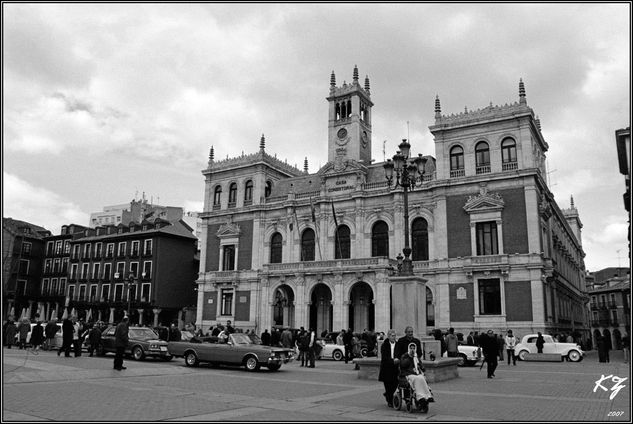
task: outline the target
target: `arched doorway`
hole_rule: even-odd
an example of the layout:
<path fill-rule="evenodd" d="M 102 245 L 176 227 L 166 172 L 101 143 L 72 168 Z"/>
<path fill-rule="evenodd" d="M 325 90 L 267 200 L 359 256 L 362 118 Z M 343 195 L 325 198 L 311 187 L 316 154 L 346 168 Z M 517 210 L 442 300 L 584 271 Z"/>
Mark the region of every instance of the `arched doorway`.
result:
<path fill-rule="evenodd" d="M 278 287 L 275 291 L 273 299 L 273 314 L 272 312 L 273 320 L 272 325 L 275 327 L 294 327 L 295 304 L 294 299 L 294 293 L 290 287 L 284 284 Z"/>
<path fill-rule="evenodd" d="M 363 330 L 375 330 L 375 309 L 373 292 L 370 286 L 364 282 L 359 282 L 354 285 L 350 291 L 349 306 L 349 327 L 355 332 L 363 332 Z"/>
<path fill-rule="evenodd" d="M 330 289 L 327 285 L 320 283 L 313 288 L 311 296 L 311 301 L 309 315 L 309 327 L 314 329 L 317 335 L 321 334 L 324 331 L 332 331 L 333 319 L 332 294 Z"/>
<path fill-rule="evenodd" d="M 426 299 L 427 327 L 435 327 L 435 319 L 434 300 L 432 292 L 427 285 L 426 290 Z"/>

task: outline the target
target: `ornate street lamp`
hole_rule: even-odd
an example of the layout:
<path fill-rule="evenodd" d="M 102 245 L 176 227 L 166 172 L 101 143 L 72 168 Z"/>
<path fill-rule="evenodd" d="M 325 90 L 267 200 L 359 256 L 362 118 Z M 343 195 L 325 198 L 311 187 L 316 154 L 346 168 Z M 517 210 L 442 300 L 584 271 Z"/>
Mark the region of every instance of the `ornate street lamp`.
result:
<path fill-rule="evenodd" d="M 409 156 L 410 152 L 410 145 L 405 138 L 399 146 L 399 151 L 393 156 L 393 160 L 388 159 L 384 165 L 385 175 L 390 188 L 395 179 L 394 189 L 398 187 L 402 187 L 404 196 L 404 219 L 405 245 L 403 249 L 404 258 L 398 254 L 398 271 L 400 276 L 408 276 L 413 275 L 413 270 L 412 261 L 410 257 L 411 251 L 409 243 L 409 224 L 408 201 L 408 191 L 413 189 L 422 185 L 424 173 L 424 169 L 427 159 L 420 154 L 412 160 Z"/>

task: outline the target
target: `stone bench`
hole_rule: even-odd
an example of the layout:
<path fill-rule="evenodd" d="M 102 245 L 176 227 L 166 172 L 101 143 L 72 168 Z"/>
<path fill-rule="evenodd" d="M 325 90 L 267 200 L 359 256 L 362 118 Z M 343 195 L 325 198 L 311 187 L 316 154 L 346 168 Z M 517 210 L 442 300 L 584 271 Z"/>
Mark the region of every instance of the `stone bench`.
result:
<path fill-rule="evenodd" d="M 425 376 L 428 383 L 433 383 L 447 380 L 459 377 L 458 366 L 460 359 L 454 358 L 443 358 L 433 361 L 428 361 L 422 360 L 421 362 L 425 370 Z M 380 358 L 374 357 L 372 358 L 358 358 L 351 361 L 358 366 L 358 379 L 365 379 L 378 380 L 380 365 Z"/>
<path fill-rule="evenodd" d="M 560 362 L 564 361 L 564 357 L 560 354 L 552 353 L 529 353 L 525 355 L 524 361 L 550 362 Z"/>

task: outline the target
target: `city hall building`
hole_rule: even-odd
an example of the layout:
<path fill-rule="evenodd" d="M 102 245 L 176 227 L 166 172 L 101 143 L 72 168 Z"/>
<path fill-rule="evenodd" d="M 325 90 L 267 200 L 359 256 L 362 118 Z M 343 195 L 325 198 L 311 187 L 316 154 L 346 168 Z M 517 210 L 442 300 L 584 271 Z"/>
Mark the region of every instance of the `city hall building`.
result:
<path fill-rule="evenodd" d="M 208 166 L 203 172 L 205 185 L 197 311 L 197 322 L 204 328 L 231 320 L 237 327 L 259 331 L 275 326 L 303 327 L 334 331 L 342 329 L 387 331 L 392 324 L 394 310 L 402 306 L 392 300 L 391 277 L 399 271 L 397 257 L 405 245 L 405 197 L 402 187 L 387 184 L 385 163 L 375 163 L 372 157 L 372 103 L 368 78 L 361 84 L 355 66 L 351 83 L 337 86 L 334 71 L 330 80 L 328 103 L 328 162 L 315 173 L 308 173 L 307 158 L 302 171 L 267 153 L 263 134 L 256 153 L 216 161 L 211 147 Z M 414 275 L 424 280 L 426 300 L 405 299 L 426 304 L 427 330 L 453 327 L 459 332 L 512 329 L 520 335 L 535 331 L 587 333 L 584 288 L 584 254 L 581 242 L 582 225 L 572 199 L 570 209 L 560 209 L 546 183 L 545 153 L 548 149 L 535 114 L 527 104 L 524 85 L 520 81 L 518 102 L 448 115 L 442 114 L 439 97 L 435 99 L 435 123 L 429 128 L 434 137 L 435 155 L 424 155 L 416 188 L 408 192 L 408 216 Z M 417 157 L 414 145 L 410 157 Z"/>

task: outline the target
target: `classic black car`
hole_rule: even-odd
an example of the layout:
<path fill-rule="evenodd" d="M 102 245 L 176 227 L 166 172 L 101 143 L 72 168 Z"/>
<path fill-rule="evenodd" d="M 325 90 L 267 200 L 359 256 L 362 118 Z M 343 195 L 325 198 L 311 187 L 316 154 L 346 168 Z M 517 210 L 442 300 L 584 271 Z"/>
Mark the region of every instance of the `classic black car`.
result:
<path fill-rule="evenodd" d="M 291 361 L 295 352 L 291 349 L 254 344 L 248 335 L 241 333 L 232 333 L 227 338 L 209 337 L 204 340 L 195 337 L 188 341 L 170 341 L 168 347 L 170 355 L 184 357 L 186 366 L 198 366 L 200 362 L 206 362 L 216 365 L 230 365 L 245 366 L 248 371 L 258 371 L 262 365 L 272 371 L 278 370 L 282 364 Z"/>
<path fill-rule="evenodd" d="M 132 356 L 136 360 L 142 360 L 147 357 L 157 357 L 167 361 L 173 359 L 168 350 L 168 343 L 159 339 L 158 335 L 150 328 L 144 327 L 129 327 L 129 340 L 128 345 L 125 350 L 125 353 Z M 102 332 L 101 339 L 101 344 L 97 353 L 102 356 L 109 352 L 116 353 L 115 344 L 115 335 L 116 326 L 110 326 Z"/>

